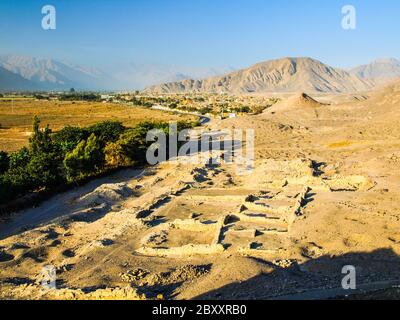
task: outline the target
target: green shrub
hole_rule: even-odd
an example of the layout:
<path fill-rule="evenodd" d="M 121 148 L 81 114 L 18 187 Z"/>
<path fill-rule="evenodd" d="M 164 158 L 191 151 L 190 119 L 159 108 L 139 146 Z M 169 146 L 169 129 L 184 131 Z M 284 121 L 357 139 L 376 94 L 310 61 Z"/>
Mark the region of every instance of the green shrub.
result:
<path fill-rule="evenodd" d="M 60 183 L 65 180 L 62 175 L 60 165 L 60 161 L 57 155 L 53 153 L 39 153 L 33 155 L 26 168 L 28 174 L 31 181 L 31 188 L 38 189 L 58 185 L 56 184 Z"/>
<path fill-rule="evenodd" d="M 59 151 L 62 153 L 63 157 L 69 152 L 75 149 L 78 144 L 83 140 L 86 140 L 89 136 L 88 130 L 83 128 L 77 127 L 67 126 L 53 135 L 53 139 L 54 143 L 58 146 Z"/>
<path fill-rule="evenodd" d="M 146 163 L 146 153 L 147 149 L 151 144 L 151 142 L 146 142 L 147 133 L 151 130 L 156 129 L 162 130 L 167 136 L 169 132 L 169 124 L 165 122 L 158 122 L 147 121 L 139 123 L 136 127 L 129 129 L 122 133 L 117 141 L 108 145 L 105 149 L 106 161 L 108 165 L 113 166 L 119 165 L 123 166 L 135 164 L 139 164 L 142 165 Z M 181 122 L 183 123 L 178 124 L 178 128 L 187 126 L 187 123 Z"/>
<path fill-rule="evenodd" d="M 129 129 L 123 133 L 113 147 L 109 147 L 107 151 L 111 156 L 111 148 L 113 148 L 114 152 L 117 151 L 117 158 L 123 163 L 134 163 L 134 162 L 142 164 L 146 161 L 146 150 L 148 145 L 146 142 L 146 138 L 147 132 L 145 126 L 138 126 L 137 128 Z"/>
<path fill-rule="evenodd" d="M 27 167 L 31 159 L 31 155 L 28 149 L 25 146 L 18 151 L 10 154 L 9 161 L 9 169 L 4 173 L 3 178 L 5 184 L 11 186 L 13 193 L 17 193 L 26 192 L 32 189 L 33 185 L 34 185 L 30 175 L 27 169 Z M 15 196 L 18 194 L 14 194 Z"/>
<path fill-rule="evenodd" d="M 128 155 L 122 142 L 122 141 L 118 140 L 117 142 L 112 142 L 106 145 L 105 149 L 104 150 L 106 166 L 114 168 L 121 167 L 125 167 L 131 165 L 133 165 L 134 161 Z"/>
<path fill-rule="evenodd" d="M 74 150 L 66 154 L 64 161 L 63 161 L 67 176 L 68 181 L 77 181 L 87 176 L 97 173 L 103 167 L 104 163 L 104 154 L 99 141 L 97 137 L 93 134 L 86 140 L 81 141 Z"/>
<path fill-rule="evenodd" d="M 28 148 L 24 147 L 18 151 L 10 154 L 9 159 L 9 169 L 11 170 L 20 167 L 26 167 L 26 166 L 29 162 L 31 157 Z"/>
<path fill-rule="evenodd" d="M 94 134 L 98 139 L 102 146 L 103 148 L 108 143 L 117 141 L 119 137 L 124 131 L 126 129 L 122 124 L 121 122 L 117 121 L 104 121 L 91 126 L 86 129 L 90 136 L 90 134 Z"/>
<path fill-rule="evenodd" d="M 0 175 L 7 171 L 9 168 L 10 161 L 9 156 L 6 152 L 2 151 L 0 151 Z"/>

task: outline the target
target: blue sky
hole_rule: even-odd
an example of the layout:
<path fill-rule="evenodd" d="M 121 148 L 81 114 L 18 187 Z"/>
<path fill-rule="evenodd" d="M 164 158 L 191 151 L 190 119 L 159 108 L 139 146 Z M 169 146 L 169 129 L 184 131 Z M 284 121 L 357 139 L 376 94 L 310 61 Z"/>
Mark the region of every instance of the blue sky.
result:
<path fill-rule="evenodd" d="M 0 54 L 8 53 L 61 59 L 92 66 L 103 66 L 118 62 L 157 63 L 198 67 L 244 67 L 262 61 L 287 56 L 310 56 L 334 66 L 347 67 L 368 62 L 377 58 L 390 57 L 400 58 L 400 2 L 396 0 L 348 0 L 342 1 L 330 0 L 138 0 L 0 0 Z M 47 4 L 53 4 L 57 10 L 57 30 L 44 32 L 41 27 L 41 7 Z M 348 31 L 341 29 L 341 7 L 347 4 L 353 4 L 357 10 L 357 30 Z"/>

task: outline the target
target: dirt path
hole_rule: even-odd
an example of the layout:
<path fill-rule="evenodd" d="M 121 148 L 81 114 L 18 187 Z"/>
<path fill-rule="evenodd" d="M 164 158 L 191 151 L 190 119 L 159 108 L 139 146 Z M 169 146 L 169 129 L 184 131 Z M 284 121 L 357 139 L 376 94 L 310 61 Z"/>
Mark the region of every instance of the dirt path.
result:
<path fill-rule="evenodd" d="M 8 218 L 0 223 L 0 240 L 25 231 L 54 222 L 56 219 L 65 218 L 75 213 L 80 208 L 74 204 L 74 200 L 82 196 L 83 195 L 91 192 L 103 184 L 114 183 L 128 182 L 135 178 L 139 178 L 143 174 L 144 170 L 135 170 L 123 170 L 107 177 L 94 180 L 82 186 L 55 196 L 42 203 L 37 207 L 21 211 Z"/>

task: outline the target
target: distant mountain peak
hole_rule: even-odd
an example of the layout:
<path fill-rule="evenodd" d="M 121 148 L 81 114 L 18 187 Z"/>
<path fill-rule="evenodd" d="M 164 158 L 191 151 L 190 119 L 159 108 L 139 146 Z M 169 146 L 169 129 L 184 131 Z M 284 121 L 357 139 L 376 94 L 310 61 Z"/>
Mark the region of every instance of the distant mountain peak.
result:
<path fill-rule="evenodd" d="M 26 56 L 12 55 L 0 55 L 0 66 L 9 71 L 35 83 L 36 87 L 42 90 L 67 90 L 74 86 L 77 89 L 90 90 L 107 89 L 112 82 L 109 77 L 99 70 L 92 68 L 83 67 L 46 58 L 39 58 Z"/>
<path fill-rule="evenodd" d="M 398 59 L 391 57 L 387 58 L 382 58 L 374 60 L 372 63 L 388 63 L 399 64 L 400 62 Z"/>
<path fill-rule="evenodd" d="M 364 79 L 370 80 L 371 79 L 381 83 L 391 80 L 400 79 L 400 61 L 394 58 L 385 58 L 383 59 L 378 59 L 368 64 L 362 65 L 352 69 L 349 72 L 352 74 Z"/>
<path fill-rule="evenodd" d="M 261 62 L 248 68 L 233 72 L 222 76 L 210 78 L 203 80 L 185 80 L 177 82 L 167 83 L 157 86 L 150 87 L 145 91 L 150 92 L 172 93 L 181 92 L 212 92 L 217 93 L 221 92 L 236 93 L 260 93 L 283 92 L 354 92 L 367 90 L 373 87 L 373 83 L 361 79 L 343 70 L 330 67 L 317 60 L 307 57 L 285 57 L 285 58 Z"/>

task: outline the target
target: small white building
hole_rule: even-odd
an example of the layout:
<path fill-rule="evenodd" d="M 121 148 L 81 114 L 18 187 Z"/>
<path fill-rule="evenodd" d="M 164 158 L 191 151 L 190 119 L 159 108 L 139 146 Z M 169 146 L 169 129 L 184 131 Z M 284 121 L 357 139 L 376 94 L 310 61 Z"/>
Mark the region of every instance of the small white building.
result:
<path fill-rule="evenodd" d="M 113 98 L 113 96 L 104 94 L 105 95 L 102 95 L 100 96 L 101 100 L 109 100 Z"/>

